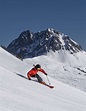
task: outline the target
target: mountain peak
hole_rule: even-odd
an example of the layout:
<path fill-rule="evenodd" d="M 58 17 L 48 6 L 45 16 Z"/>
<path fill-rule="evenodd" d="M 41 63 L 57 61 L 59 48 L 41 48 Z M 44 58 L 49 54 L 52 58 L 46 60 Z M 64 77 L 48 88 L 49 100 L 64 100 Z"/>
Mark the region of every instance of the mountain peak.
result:
<path fill-rule="evenodd" d="M 54 33 L 56 33 L 56 30 L 52 28 L 48 28 L 47 31 Z"/>
<path fill-rule="evenodd" d="M 7 48 L 9 51 L 10 52 L 15 55 L 19 55 L 19 54 L 24 58 L 31 57 L 40 56 L 38 55 L 43 55 L 47 54 L 51 49 L 54 52 L 61 50 L 65 50 L 70 52 L 71 53 L 76 53 L 82 50 L 81 46 L 77 43 L 71 39 L 71 38 L 64 34 L 59 32 L 58 31 L 51 28 L 50 28 L 46 29 L 46 30 L 35 33 L 30 32 L 29 30 L 25 31 L 22 32 L 17 39 L 16 39 L 9 44 Z"/>

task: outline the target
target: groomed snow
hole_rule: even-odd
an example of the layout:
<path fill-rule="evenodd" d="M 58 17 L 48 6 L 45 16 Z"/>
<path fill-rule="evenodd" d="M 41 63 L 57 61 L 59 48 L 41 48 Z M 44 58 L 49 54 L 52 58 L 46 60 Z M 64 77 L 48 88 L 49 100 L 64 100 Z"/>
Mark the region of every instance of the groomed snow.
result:
<path fill-rule="evenodd" d="M 53 89 L 51 89 L 36 82 L 32 81 L 30 81 L 22 77 L 17 75 L 18 74 L 26 76 L 27 71 L 31 68 L 34 61 L 32 59 L 30 62 L 30 59 L 28 64 L 24 61 L 18 60 L 18 59 L 2 49 L 1 47 L 0 49 L 0 111 L 86 111 L 86 93 L 70 86 L 62 83 L 48 76 L 50 81 L 55 88 Z M 48 82 L 45 75 L 42 75 L 43 79 L 48 83 Z M 43 68 L 46 70 L 45 66 L 50 65 L 47 63 L 41 66 L 45 67 Z M 35 63 L 39 61 L 36 58 L 35 57 Z M 54 66 L 52 67 L 51 66 L 49 72 L 51 72 L 51 71 Z M 44 58 L 43 61 L 45 61 Z M 40 73 L 39 73 L 40 75 L 42 74 Z M 47 71 L 48 73 L 48 70 Z"/>

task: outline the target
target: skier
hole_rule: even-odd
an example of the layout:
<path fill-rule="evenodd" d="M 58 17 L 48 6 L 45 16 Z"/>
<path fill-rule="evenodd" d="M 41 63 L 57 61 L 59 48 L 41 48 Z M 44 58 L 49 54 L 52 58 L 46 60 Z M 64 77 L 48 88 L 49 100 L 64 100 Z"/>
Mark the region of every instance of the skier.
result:
<path fill-rule="evenodd" d="M 43 73 L 47 76 L 47 74 L 41 67 L 38 63 L 37 65 L 34 65 L 34 66 L 27 74 L 28 79 L 31 80 L 31 77 L 36 77 L 38 80 L 38 82 L 44 85 L 49 87 L 50 88 L 54 88 L 54 86 L 51 86 L 49 83 L 49 85 L 44 82 L 43 79 L 36 73 L 39 71 Z M 48 78 L 49 77 L 47 77 L 47 78 Z M 49 79 L 48 80 L 49 82 Z"/>
<path fill-rule="evenodd" d="M 43 73 L 47 76 L 47 73 L 43 70 L 39 64 L 35 65 L 34 66 L 27 74 L 28 79 L 31 80 L 31 77 L 36 77 L 37 78 L 39 83 L 45 84 L 46 83 L 42 81 L 44 80 L 36 73 L 39 71 Z"/>

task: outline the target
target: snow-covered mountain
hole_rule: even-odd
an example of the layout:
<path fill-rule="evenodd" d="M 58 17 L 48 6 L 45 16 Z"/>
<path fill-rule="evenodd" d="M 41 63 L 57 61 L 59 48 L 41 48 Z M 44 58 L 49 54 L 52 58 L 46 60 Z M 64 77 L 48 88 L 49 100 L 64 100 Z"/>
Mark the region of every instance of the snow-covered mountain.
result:
<path fill-rule="evenodd" d="M 62 83 L 50 77 L 50 75 L 54 74 L 52 75 L 58 74 L 58 70 L 59 72 L 62 68 L 64 64 L 62 66 L 62 63 L 58 62 L 58 67 L 56 66 L 56 62 L 55 59 L 51 59 L 51 57 L 49 54 L 50 57 L 44 56 L 37 57 L 22 61 L 17 58 L 6 51 L 4 50 L 0 47 L 0 111 L 29 111 L 58 111 L 86 111 L 86 93 L 70 86 Z M 42 64 L 41 64 L 44 69 L 45 70 L 49 73 L 48 76 L 50 81 L 54 86 L 55 87 L 54 89 L 50 89 L 47 87 L 38 83 L 34 82 L 35 81 L 30 81 L 22 77 L 27 75 L 27 71 L 32 68 L 33 62 L 36 63 L 40 63 L 40 62 L 42 58 Z M 39 73 L 40 76 L 42 76 L 43 80 L 48 83 L 46 76 Z M 68 76 L 70 73 L 70 67 L 67 66 L 63 67 L 68 69 L 68 71 L 66 73 Z M 85 76 L 82 76 L 82 78 L 85 78 Z M 76 68 L 75 71 L 77 71 L 78 70 Z M 74 68 L 72 67 L 71 67 L 72 70 Z M 79 72 L 81 70 L 79 69 L 78 69 Z M 29 62 L 28 64 L 25 62 Z M 54 63 L 53 65 L 50 63 Z M 80 77 L 81 79 L 81 74 Z M 56 67 L 57 69 L 56 71 Z M 73 73 L 75 73 L 74 71 Z M 65 70 L 66 72 L 66 69 Z"/>
<path fill-rule="evenodd" d="M 68 36 L 53 29 L 49 29 L 35 33 L 30 32 L 29 30 L 22 32 L 18 38 L 14 40 L 9 44 L 7 48 L 9 51 L 10 52 L 14 55 L 19 56 L 20 54 L 22 58 L 35 57 L 41 55 L 45 55 L 49 52 L 51 51 L 55 52 L 61 50 L 61 49 L 66 50 L 70 52 L 70 54 L 76 53 L 80 51 L 82 51 L 82 49 L 80 45 L 74 41 L 69 37 Z"/>
<path fill-rule="evenodd" d="M 47 71 L 50 76 L 58 80 L 68 84 L 84 91 L 86 91 L 86 53 L 77 42 L 76 42 L 66 35 L 53 29 L 49 29 L 35 33 L 29 32 L 31 31 L 25 31 L 21 33 L 19 37 L 10 43 L 7 48 L 12 54 L 18 56 L 16 57 L 20 57 L 27 58 L 23 60 L 28 64 L 32 63 L 34 64 L 39 63 L 44 66 L 44 67 Z"/>

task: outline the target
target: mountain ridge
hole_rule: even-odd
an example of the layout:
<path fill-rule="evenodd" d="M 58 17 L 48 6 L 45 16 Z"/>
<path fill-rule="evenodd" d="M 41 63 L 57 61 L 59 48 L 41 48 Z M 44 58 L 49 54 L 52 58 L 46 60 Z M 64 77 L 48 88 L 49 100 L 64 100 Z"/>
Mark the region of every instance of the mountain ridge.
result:
<path fill-rule="evenodd" d="M 69 51 L 71 54 L 76 53 L 83 50 L 80 45 L 73 40 L 68 36 L 51 28 L 48 28 L 48 29 L 34 33 L 28 30 L 26 31 L 24 31 L 20 34 L 18 38 L 14 40 L 7 46 L 7 50 L 14 55 L 18 56 L 19 55 L 23 56 L 21 57 L 24 58 L 30 58 L 42 55 L 46 55 L 51 49 L 54 52 L 59 51 L 61 49 Z"/>

